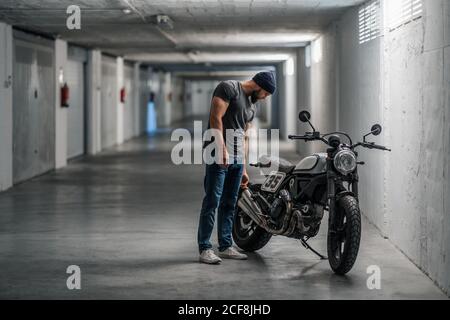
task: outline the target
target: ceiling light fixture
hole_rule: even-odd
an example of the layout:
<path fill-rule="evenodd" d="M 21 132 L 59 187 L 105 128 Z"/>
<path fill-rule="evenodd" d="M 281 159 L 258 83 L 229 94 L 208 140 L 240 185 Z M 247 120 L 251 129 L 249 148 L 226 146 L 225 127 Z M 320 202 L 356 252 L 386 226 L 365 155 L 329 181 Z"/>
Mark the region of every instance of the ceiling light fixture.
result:
<path fill-rule="evenodd" d="M 169 16 L 160 14 L 162 15 L 156 15 L 156 22 L 157 26 L 163 29 L 173 29 L 173 21 Z"/>
<path fill-rule="evenodd" d="M 133 11 L 132 10 L 128 8 L 125 8 L 122 10 L 124 14 L 129 14 Z"/>

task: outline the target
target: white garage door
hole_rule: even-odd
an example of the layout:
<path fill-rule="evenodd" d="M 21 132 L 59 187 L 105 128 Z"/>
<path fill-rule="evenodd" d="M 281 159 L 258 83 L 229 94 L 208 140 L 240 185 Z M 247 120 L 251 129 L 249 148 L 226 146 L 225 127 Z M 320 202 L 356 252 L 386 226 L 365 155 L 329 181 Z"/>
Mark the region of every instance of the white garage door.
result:
<path fill-rule="evenodd" d="M 117 114 L 116 110 L 119 93 L 117 86 L 117 68 L 115 59 L 102 55 L 102 75 L 101 98 L 101 129 L 102 149 L 112 146 L 116 143 L 117 139 L 116 133 L 117 123 Z"/>
<path fill-rule="evenodd" d="M 32 37 L 15 31 L 14 38 L 13 89 L 13 182 L 17 183 L 46 172 L 55 167 L 55 147 L 54 82 L 55 84 L 53 42 L 44 39 L 34 42 Z"/>
<path fill-rule="evenodd" d="M 125 64 L 124 69 L 124 85 L 126 93 L 126 99 L 124 105 L 124 139 L 127 140 L 134 136 L 135 127 L 135 110 L 133 86 L 133 67 Z"/>
<path fill-rule="evenodd" d="M 70 90 L 69 95 L 68 122 L 68 142 L 67 146 L 68 158 L 73 158 L 84 154 L 85 146 L 85 109 L 84 105 L 85 101 L 84 90 L 84 63 L 80 61 L 68 59 L 65 78 Z"/>

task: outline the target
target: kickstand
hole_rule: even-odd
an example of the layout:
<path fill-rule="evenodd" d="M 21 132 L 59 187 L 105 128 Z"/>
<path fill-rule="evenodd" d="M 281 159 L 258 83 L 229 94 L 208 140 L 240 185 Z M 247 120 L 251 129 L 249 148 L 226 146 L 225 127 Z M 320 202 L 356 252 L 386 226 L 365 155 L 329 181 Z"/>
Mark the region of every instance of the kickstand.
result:
<path fill-rule="evenodd" d="M 324 256 L 311 247 L 307 242 L 310 239 L 306 237 L 305 237 L 301 239 L 300 240 L 302 245 L 308 250 L 310 250 L 315 254 L 322 260 L 327 260 L 329 259 L 325 256 Z"/>

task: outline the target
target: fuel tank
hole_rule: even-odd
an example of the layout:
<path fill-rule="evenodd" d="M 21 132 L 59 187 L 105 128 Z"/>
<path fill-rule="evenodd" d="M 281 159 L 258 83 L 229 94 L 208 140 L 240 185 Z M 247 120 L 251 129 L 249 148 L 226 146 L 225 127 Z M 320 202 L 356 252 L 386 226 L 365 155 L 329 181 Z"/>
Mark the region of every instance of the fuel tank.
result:
<path fill-rule="evenodd" d="M 327 160 L 327 153 L 318 153 L 307 157 L 300 161 L 297 165 L 294 170 L 294 174 L 305 174 L 314 175 L 326 173 L 327 167 L 326 158 Z"/>

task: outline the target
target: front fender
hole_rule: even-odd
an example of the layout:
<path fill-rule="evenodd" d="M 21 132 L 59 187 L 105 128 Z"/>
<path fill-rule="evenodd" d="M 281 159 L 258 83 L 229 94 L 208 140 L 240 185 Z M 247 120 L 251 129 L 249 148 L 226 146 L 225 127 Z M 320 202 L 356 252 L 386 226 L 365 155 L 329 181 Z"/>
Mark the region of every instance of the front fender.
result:
<path fill-rule="evenodd" d="M 337 193 L 335 198 L 337 203 L 341 198 L 342 198 L 346 196 L 351 196 L 358 200 L 358 199 L 354 192 L 350 191 L 342 191 L 338 193 Z"/>

